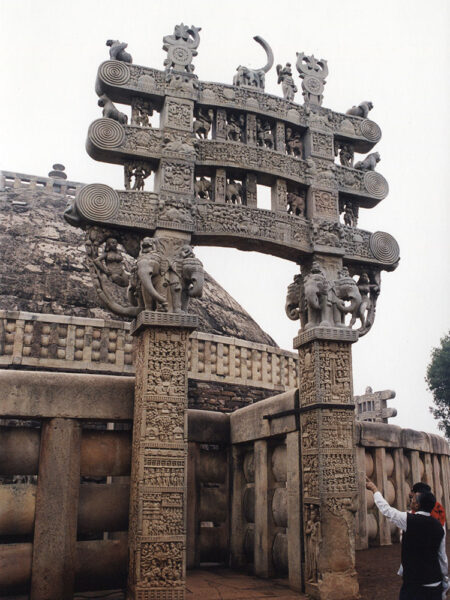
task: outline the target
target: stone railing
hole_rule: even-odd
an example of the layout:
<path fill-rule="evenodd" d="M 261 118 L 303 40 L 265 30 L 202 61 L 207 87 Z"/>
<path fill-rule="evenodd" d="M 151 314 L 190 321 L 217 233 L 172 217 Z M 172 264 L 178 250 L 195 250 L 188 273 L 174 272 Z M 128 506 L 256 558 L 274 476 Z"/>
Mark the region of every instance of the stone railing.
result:
<path fill-rule="evenodd" d="M 75 197 L 77 189 L 84 184 L 63 179 L 37 176 L 2 170 L 0 173 L 0 190 L 10 189 L 15 190 L 45 190 L 52 193 L 57 193 L 71 198 Z"/>
<path fill-rule="evenodd" d="M 132 363 L 133 343 L 129 323 L 117 321 L 66 316 L 0 310 L 0 367 L 31 367 L 37 369 L 53 369 L 76 372 L 110 373 L 132 375 L 134 371 Z M 293 353 L 266 345 L 229 337 L 197 332 L 191 336 L 188 354 L 190 379 L 219 382 L 260 388 L 277 391 L 283 391 L 297 386 L 298 371 L 297 356 Z"/>

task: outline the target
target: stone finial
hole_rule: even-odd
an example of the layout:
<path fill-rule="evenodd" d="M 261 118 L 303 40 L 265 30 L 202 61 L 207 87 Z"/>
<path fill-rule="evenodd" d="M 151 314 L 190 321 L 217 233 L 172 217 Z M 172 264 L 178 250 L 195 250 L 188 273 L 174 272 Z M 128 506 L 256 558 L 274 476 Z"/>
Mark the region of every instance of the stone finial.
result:
<path fill-rule="evenodd" d="M 110 47 L 109 53 L 110 55 L 110 59 L 128 63 L 131 64 L 132 62 L 132 57 L 129 53 L 125 51 L 128 45 L 127 43 L 121 42 L 118 40 L 112 40 L 110 39 L 106 41 L 106 45 Z"/>
<path fill-rule="evenodd" d="M 274 58 L 272 50 L 268 43 L 260 36 L 255 36 L 253 39 L 262 46 L 266 53 L 267 57 L 266 65 L 260 69 L 251 69 L 241 65 L 235 70 L 237 71 L 233 78 L 233 86 L 253 87 L 264 91 L 265 85 L 265 74 L 273 67 Z"/>
<path fill-rule="evenodd" d="M 328 70 L 327 61 L 323 59 L 316 59 L 313 55 L 307 56 L 302 52 L 296 54 L 297 58 L 296 67 L 302 80 L 302 92 L 304 97 L 305 103 L 318 105 L 322 105 L 325 80 L 328 75 Z"/>
<path fill-rule="evenodd" d="M 48 177 L 56 179 L 63 179 L 63 180 L 67 179 L 67 174 L 63 171 L 65 171 L 65 166 L 61 164 L 57 163 L 55 163 L 52 167 L 53 170 L 48 173 Z"/>
<path fill-rule="evenodd" d="M 200 42 L 199 32 L 202 28 L 191 25 L 190 27 L 182 23 L 175 26 L 173 34 L 164 36 L 163 41 L 163 48 L 167 53 L 167 57 L 164 62 L 167 72 L 178 71 L 192 73 L 195 68 L 191 60 L 198 54 L 197 49 Z"/>
<path fill-rule="evenodd" d="M 346 111 L 347 115 L 357 116 L 366 119 L 370 110 L 373 108 L 373 103 L 370 101 L 362 101 L 358 106 L 354 106 Z"/>

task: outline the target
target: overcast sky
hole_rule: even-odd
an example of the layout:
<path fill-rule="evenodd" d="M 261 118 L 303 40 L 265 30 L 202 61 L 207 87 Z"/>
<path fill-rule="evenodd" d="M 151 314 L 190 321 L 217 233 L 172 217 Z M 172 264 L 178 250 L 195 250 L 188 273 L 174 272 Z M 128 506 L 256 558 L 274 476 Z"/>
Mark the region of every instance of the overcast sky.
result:
<path fill-rule="evenodd" d="M 353 347 L 354 393 L 360 395 L 369 384 L 374 390 L 395 389 L 397 398 L 389 403 L 398 409 L 397 425 L 436 432 L 436 423 L 428 411 L 432 399 L 423 380 L 431 349 L 450 328 L 449 223 L 450 156 L 449 139 L 449 43 L 448 38 L 450 3 L 446 0 L 378 0 L 370 2 L 348 0 L 220 2 L 197 0 L 155 2 L 136 0 L 122 1 L 0 0 L 3 93 L 0 114 L 0 169 L 45 176 L 54 162 L 64 163 L 70 180 L 85 182 L 102 182 L 121 189 L 123 182 L 122 167 L 94 162 L 83 147 L 90 122 L 102 115 L 93 86 L 98 65 L 108 58 L 107 38 L 127 41 L 135 63 L 163 69 L 162 39 L 180 21 L 202 27 L 199 54 L 194 61 L 199 79 L 231 83 L 236 66 L 243 64 L 257 68 L 265 63 L 265 55 L 251 37 L 261 34 L 273 48 L 276 63 L 295 62 L 298 51 L 328 60 L 329 72 L 322 105 L 342 112 L 363 100 L 372 100 L 375 107 L 369 116 L 381 126 L 384 136 L 376 148 L 382 154 L 378 169 L 390 183 L 390 195 L 375 208 L 361 211 L 359 225 L 362 229 L 389 231 L 399 242 L 402 256 L 399 268 L 394 273 L 384 273 L 375 324 L 371 332 Z M 297 269 L 293 263 L 254 253 L 244 253 L 229 249 L 197 248 L 197 253 L 210 273 L 234 296 L 283 349 L 290 349 L 299 326 L 284 315 L 285 291 Z M 266 92 L 282 95 L 274 67 L 266 78 Z M 303 102 L 300 92 L 295 101 Z"/>

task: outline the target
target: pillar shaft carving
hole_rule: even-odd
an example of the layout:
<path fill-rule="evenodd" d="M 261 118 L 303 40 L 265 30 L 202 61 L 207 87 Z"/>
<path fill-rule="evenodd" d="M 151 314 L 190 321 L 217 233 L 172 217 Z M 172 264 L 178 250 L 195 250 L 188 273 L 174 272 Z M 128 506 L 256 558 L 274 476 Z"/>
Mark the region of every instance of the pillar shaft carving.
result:
<path fill-rule="evenodd" d="M 129 598 L 135 600 L 184 600 L 186 536 L 185 520 L 187 441 L 186 412 L 187 408 L 187 344 L 190 331 L 194 325 L 192 316 L 160 314 L 146 311 L 140 314 L 138 319 L 136 357 L 136 374 L 132 460 L 129 539 L 130 557 L 128 589 Z M 169 322 L 168 327 L 161 324 L 164 320 Z"/>
<path fill-rule="evenodd" d="M 355 442 L 354 407 L 352 401 L 351 342 L 345 339 L 345 332 L 331 328 L 326 336 L 323 331 L 312 330 L 308 340 L 298 341 L 300 372 L 300 415 L 304 540 L 305 556 L 305 591 L 313 597 L 320 599 L 351 600 L 359 597 L 354 554 L 355 517 L 357 490 Z"/>

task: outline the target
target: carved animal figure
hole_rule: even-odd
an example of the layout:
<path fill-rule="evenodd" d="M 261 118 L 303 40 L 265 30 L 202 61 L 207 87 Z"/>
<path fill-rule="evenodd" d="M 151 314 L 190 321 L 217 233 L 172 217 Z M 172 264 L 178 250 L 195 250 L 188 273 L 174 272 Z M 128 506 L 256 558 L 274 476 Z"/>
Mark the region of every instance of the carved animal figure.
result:
<path fill-rule="evenodd" d="M 211 181 L 202 176 L 201 178 L 195 181 L 194 185 L 195 197 L 203 199 L 210 199 L 211 197 L 212 186 Z"/>
<path fill-rule="evenodd" d="M 98 105 L 103 108 L 102 114 L 104 118 L 110 118 L 122 124 L 127 124 L 128 119 L 127 115 L 119 111 L 114 104 L 108 97 L 106 94 L 102 94 L 99 98 Z"/>
<path fill-rule="evenodd" d="M 330 326 L 326 319 L 329 284 L 319 264 L 314 261 L 311 267 L 310 273 L 304 279 L 304 291 L 307 307 L 308 317 L 308 321 L 305 328 L 309 328 L 313 326 L 322 325 Z"/>
<path fill-rule="evenodd" d="M 347 110 L 346 114 L 349 115 L 357 116 L 363 118 L 367 118 L 369 111 L 373 109 L 373 103 L 370 101 L 362 101 L 358 106 L 354 106 L 348 110 Z"/>
<path fill-rule="evenodd" d="M 202 108 L 200 108 L 196 119 L 193 124 L 193 130 L 194 134 L 201 139 L 207 139 L 208 135 L 210 131 L 212 122 L 214 115 L 214 111 L 211 109 L 207 110 Z"/>
<path fill-rule="evenodd" d="M 169 308 L 167 297 L 167 285 L 164 277 L 166 270 L 162 267 L 163 263 L 162 256 L 158 250 L 156 240 L 146 236 L 141 243 L 141 250 L 130 278 L 130 284 L 128 290 L 128 299 L 133 306 L 139 306 L 149 310 L 154 310 L 162 312 L 167 312 Z"/>
<path fill-rule="evenodd" d="M 300 133 L 293 131 L 291 127 L 286 127 L 286 148 L 288 155 L 296 156 L 297 157 L 301 157 L 303 152 L 303 145 Z"/>
<path fill-rule="evenodd" d="M 345 325 L 344 319 L 347 313 L 351 313 L 351 320 L 348 327 L 352 327 L 355 323 L 358 317 L 364 323 L 364 314 L 361 314 L 362 303 L 362 299 L 360 291 L 356 282 L 350 275 L 346 267 L 343 267 L 339 273 L 338 278 L 334 283 L 334 289 L 337 300 L 335 304 L 335 312 L 334 316 L 336 325 Z"/>
<path fill-rule="evenodd" d="M 294 320 L 300 320 L 302 330 L 306 324 L 306 315 L 307 309 L 304 291 L 303 278 L 301 274 L 294 275 L 294 280 L 288 287 L 285 306 L 285 311 L 289 319 Z"/>
<path fill-rule="evenodd" d="M 380 154 L 377 152 L 375 152 L 370 154 L 362 161 L 356 163 L 354 168 L 359 170 L 366 171 L 374 171 L 378 162 L 381 160 Z"/>
<path fill-rule="evenodd" d="M 287 203 L 288 213 L 297 216 L 304 216 L 305 208 L 305 200 L 304 196 L 292 192 L 288 192 L 287 197 Z"/>
<path fill-rule="evenodd" d="M 125 51 L 128 45 L 129 44 L 121 42 L 118 40 L 107 40 L 106 45 L 110 47 L 109 53 L 112 60 L 117 60 L 131 64 L 132 62 L 132 57 L 129 53 Z"/>
<path fill-rule="evenodd" d="M 172 295 L 174 312 L 186 312 L 188 308 L 190 298 L 200 298 L 203 292 L 204 278 L 203 263 L 195 256 L 191 246 L 185 245 L 180 250 L 174 262 L 174 268 L 180 280 L 180 285 L 175 287 Z M 177 296 L 178 289 L 180 289 L 181 295 Z"/>
<path fill-rule="evenodd" d="M 255 36 L 253 39 L 262 46 L 266 53 L 267 57 L 267 62 L 265 66 L 260 69 L 251 69 L 241 65 L 237 68 L 237 72 L 233 78 L 233 85 L 240 86 L 255 87 L 264 90 L 265 86 L 265 75 L 273 66 L 274 59 L 272 50 L 267 42 L 259 36 Z"/>
<path fill-rule="evenodd" d="M 243 188 L 242 184 L 238 183 L 233 180 L 230 180 L 226 187 L 225 202 L 229 204 L 242 204 L 243 194 Z"/>

